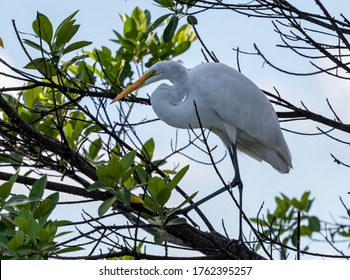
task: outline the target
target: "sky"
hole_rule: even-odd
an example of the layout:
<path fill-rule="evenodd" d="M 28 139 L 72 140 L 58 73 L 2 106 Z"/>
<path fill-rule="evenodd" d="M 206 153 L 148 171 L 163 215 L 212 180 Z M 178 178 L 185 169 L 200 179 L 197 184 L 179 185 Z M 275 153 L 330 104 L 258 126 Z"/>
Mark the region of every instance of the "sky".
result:
<path fill-rule="evenodd" d="M 311 191 L 311 197 L 315 198 L 312 214 L 316 215 L 323 220 L 338 219 L 346 214 L 339 200 L 339 195 L 350 206 L 349 187 L 350 176 L 349 169 L 335 164 L 330 156 L 331 152 L 345 162 L 350 163 L 350 153 L 348 145 L 340 144 L 324 136 L 302 136 L 284 131 L 284 135 L 292 154 L 294 168 L 287 174 L 280 174 L 267 164 L 258 162 L 239 152 L 239 160 L 241 175 L 244 185 L 243 207 L 249 218 L 255 216 L 263 202 L 265 210 L 275 208 L 274 198 L 281 193 L 291 197 L 299 197 L 306 191 Z M 48 16 L 56 27 L 62 20 L 75 11 L 79 10 L 76 18 L 81 27 L 75 39 L 93 41 L 93 47 L 107 46 L 113 50 L 117 49 L 116 45 L 109 40 L 113 37 L 112 29 L 121 30 L 122 26 L 119 14 L 125 12 L 129 14 L 136 5 L 150 10 L 154 20 L 168 11 L 157 7 L 150 1 L 131 0 L 127 1 L 59 1 L 24 1 L 12 0 L 1 3 L 0 18 L 0 37 L 4 40 L 5 49 L 0 49 L 0 57 L 15 66 L 22 67 L 27 63 L 25 55 L 21 50 L 14 33 L 11 20 L 15 20 L 18 28 L 25 32 L 31 32 L 31 25 L 38 11 Z M 236 68 L 236 54 L 232 49 L 237 47 L 248 52 L 254 51 L 253 43 L 257 44 L 267 57 L 280 66 L 287 69 L 311 70 L 310 64 L 306 61 L 294 57 L 287 51 L 276 48 L 276 44 L 281 43 L 270 20 L 261 20 L 245 17 L 229 11 L 210 11 L 197 16 L 199 21 L 197 28 L 208 48 L 213 51 L 221 62 Z M 312 111 L 334 118 L 326 103 L 327 97 L 330 101 L 333 107 L 345 123 L 349 123 L 350 113 L 348 106 L 350 99 L 348 81 L 335 79 L 325 75 L 310 77 L 296 77 L 283 74 L 264 64 L 259 56 L 240 56 L 241 71 L 264 90 L 272 92 L 277 88 L 282 97 L 299 106 L 301 101 Z M 189 194 L 199 190 L 198 198 L 203 197 L 221 187 L 220 180 L 211 166 L 198 164 L 180 155 L 175 155 L 169 162 L 170 167 L 177 164 L 184 166 L 190 163 L 190 170 L 181 183 L 182 188 Z M 202 208 L 219 231 L 223 232 L 221 224 L 223 218 L 227 231 L 235 238 L 238 234 L 237 228 L 238 212 L 226 193 L 206 203 Z M 140 136 L 146 140 L 153 136 L 156 144 L 156 157 L 161 158 L 169 153 L 171 140 L 178 134 L 179 143 L 186 144 L 188 140 L 188 132 L 170 127 L 160 121 L 140 130 Z M 187 53 L 179 57 L 188 69 L 204 61 L 200 44 L 196 42 Z M 325 127 L 305 120 L 305 122 L 281 123 L 281 127 L 308 133 L 318 132 L 316 126 Z M 323 2 L 337 17 L 339 12 L 350 11 L 350 1 L 337 1 L 337 6 L 328 0 Z M 217 165 L 226 181 L 230 182 L 234 174 L 228 157 Z M 212 146 L 217 146 L 214 155 L 218 160 L 225 154 L 225 147 L 215 135 L 211 135 L 209 141 Z M 208 156 L 194 148 L 186 152 L 198 160 L 209 162 Z M 150 107 L 137 106 L 142 118 L 156 118 Z M 0 85 L 13 86 L 13 81 L 5 80 L 0 75 Z M 152 86 L 139 91 L 142 96 L 152 93 Z M 349 137 L 345 134 L 337 133 L 345 142 Z M 328 247 L 324 247 L 322 252 L 336 253 Z M 80 219 L 80 213 L 74 213 L 75 218 Z M 309 4 L 309 9 L 314 8 L 313 4 Z M 5 71 L 0 64 L 0 72 Z"/>

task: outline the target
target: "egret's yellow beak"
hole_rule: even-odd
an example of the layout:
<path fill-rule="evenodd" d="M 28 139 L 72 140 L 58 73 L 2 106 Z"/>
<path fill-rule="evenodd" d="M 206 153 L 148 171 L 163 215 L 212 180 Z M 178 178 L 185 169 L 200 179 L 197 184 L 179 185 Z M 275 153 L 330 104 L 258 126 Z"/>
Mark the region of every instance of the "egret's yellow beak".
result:
<path fill-rule="evenodd" d="M 123 91 L 115 97 L 111 104 L 122 99 L 123 98 L 127 95 L 143 86 L 147 79 L 155 75 L 157 73 L 154 71 L 151 71 L 147 72 L 142 76 L 134 83 L 130 85 Z"/>

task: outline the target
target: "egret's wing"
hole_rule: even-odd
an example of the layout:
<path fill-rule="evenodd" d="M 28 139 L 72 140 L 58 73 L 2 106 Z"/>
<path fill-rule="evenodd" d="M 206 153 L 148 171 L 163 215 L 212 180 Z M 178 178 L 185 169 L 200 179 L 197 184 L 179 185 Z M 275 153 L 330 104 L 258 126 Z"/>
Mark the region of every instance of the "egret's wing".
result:
<path fill-rule="evenodd" d="M 242 151 L 255 158 L 269 162 L 274 168 L 281 172 L 286 173 L 292 167 L 291 160 L 291 154 L 282 134 L 279 124 L 277 116 L 270 102 L 257 86 L 246 77 L 233 69 L 229 68 L 233 71 L 224 72 L 221 78 L 222 84 L 217 97 L 220 101 L 216 103 L 216 109 L 217 113 L 226 124 L 226 129 L 230 130 L 230 126 L 237 128 L 237 145 Z"/>

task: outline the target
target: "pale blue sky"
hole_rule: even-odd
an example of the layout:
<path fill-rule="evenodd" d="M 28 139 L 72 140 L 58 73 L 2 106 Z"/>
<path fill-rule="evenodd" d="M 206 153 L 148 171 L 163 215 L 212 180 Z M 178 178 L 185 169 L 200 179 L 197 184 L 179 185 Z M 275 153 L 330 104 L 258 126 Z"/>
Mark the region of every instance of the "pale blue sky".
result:
<path fill-rule="evenodd" d="M 331 152 L 346 162 L 350 162 L 350 152 L 348 147 L 337 143 L 323 136 L 305 137 L 283 132 L 292 154 L 294 168 L 288 175 L 281 175 L 267 164 L 258 162 L 240 153 L 239 158 L 241 174 L 244 184 L 244 211 L 251 217 L 255 216 L 261 205 L 265 201 L 265 209 L 274 207 L 274 197 L 282 192 L 289 196 L 300 196 L 305 190 L 309 190 L 316 199 L 312 213 L 325 220 L 330 220 L 330 212 L 335 218 L 346 215 L 339 201 L 339 195 L 350 205 L 350 199 L 348 195 L 350 174 L 349 169 L 334 164 L 329 154 Z M 136 5 L 150 10 L 153 20 L 167 11 L 151 5 L 151 1 L 130 0 L 126 1 L 41 1 L 37 0 L 27 1 L 2 1 L 0 13 L 0 37 L 4 40 L 5 49 L 0 49 L 0 56 L 19 68 L 27 63 L 26 58 L 20 48 L 13 31 L 11 20 L 15 19 L 19 30 L 31 33 L 31 24 L 38 11 L 47 15 L 56 27 L 60 21 L 76 10 L 80 10 L 76 18 L 81 27 L 76 40 L 93 40 L 93 48 L 105 45 L 114 50 L 118 48 L 109 39 L 113 38 L 112 29 L 120 29 L 122 25 L 118 14 L 124 12 L 129 13 Z M 198 30 L 209 48 L 214 51 L 220 61 L 234 67 L 236 54 L 231 50 L 237 46 L 246 51 L 253 51 L 253 43 L 257 43 L 261 50 L 277 64 L 288 69 L 310 69 L 310 64 L 291 56 L 289 52 L 275 48 L 280 41 L 269 20 L 257 20 L 241 16 L 232 12 L 214 11 L 198 16 L 199 21 Z M 301 100 L 312 110 L 333 118 L 324 98 L 328 97 L 343 121 L 348 123 L 350 118 L 349 103 L 349 82 L 335 79 L 324 75 L 315 77 L 292 77 L 278 72 L 263 64 L 258 56 L 241 56 L 240 60 L 242 72 L 264 90 L 272 91 L 275 86 L 282 96 L 298 105 Z M 182 166 L 191 163 L 191 168 L 181 184 L 188 194 L 200 190 L 198 197 L 202 197 L 220 187 L 220 181 L 211 167 L 196 164 L 177 154 L 168 164 L 178 163 Z M 221 230 L 221 218 L 225 220 L 226 227 L 233 237 L 237 237 L 237 211 L 225 193 L 202 206 L 203 211 L 208 214 L 215 225 Z M 157 157 L 168 155 L 171 138 L 175 137 L 176 130 L 163 123 L 159 122 L 148 126 L 139 132 L 145 140 L 151 137 L 155 137 Z M 179 58 L 190 68 L 204 61 L 198 41 L 188 52 Z M 308 132 L 316 132 L 315 124 L 308 122 L 286 124 L 282 123 L 282 127 Z M 329 0 L 323 3 L 332 10 L 345 13 L 350 12 L 350 2 L 345 0 L 338 1 L 336 6 Z M 233 174 L 230 160 L 226 158 L 219 166 L 225 179 L 231 181 Z M 140 119 L 146 117 L 151 118 L 156 117 L 150 107 L 137 106 Z M 212 146 L 219 145 L 216 154 L 219 159 L 224 154 L 224 147 L 218 138 L 213 135 L 209 139 Z M 192 156 L 207 162 L 208 158 L 193 148 L 187 152 Z M 187 131 L 179 131 L 180 142 L 187 143 Z M 143 89 L 140 93 L 144 95 L 152 91 L 152 87 Z M 5 82 L 0 75 L 0 86 Z M 0 72 L 5 70 L 0 65 Z M 327 252 L 334 253 L 327 247 Z M 12 83 L 6 80 L 7 85 Z M 340 11 L 336 7 L 342 7 Z"/>

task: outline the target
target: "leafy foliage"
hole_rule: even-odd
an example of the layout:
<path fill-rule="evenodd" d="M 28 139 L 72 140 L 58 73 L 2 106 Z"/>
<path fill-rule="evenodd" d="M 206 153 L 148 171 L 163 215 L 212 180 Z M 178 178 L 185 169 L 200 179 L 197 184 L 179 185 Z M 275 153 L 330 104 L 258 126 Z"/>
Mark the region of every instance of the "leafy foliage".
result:
<path fill-rule="evenodd" d="M 97 172 L 98 180 L 87 189 L 88 191 L 103 190 L 110 192 L 114 195 L 102 202 L 98 209 L 98 214 L 101 218 L 109 209 L 118 208 L 118 204 L 129 205 L 132 203 L 141 204 L 145 207 L 145 211 L 141 211 L 140 214 L 148 218 L 148 221 L 159 228 L 154 237 L 155 242 L 159 244 L 163 243 L 166 237 L 166 227 L 184 223 L 186 223 L 186 219 L 172 217 L 176 211 L 193 199 L 196 193 L 187 198 L 179 205 L 169 210 L 165 207 L 171 196 L 174 189 L 185 175 L 190 166 L 186 166 L 177 172 L 170 181 L 169 175 L 163 178 L 155 176 L 151 176 L 146 171 L 146 167 L 147 163 L 143 162 L 137 164 L 135 161 L 136 152 L 132 151 L 121 157 L 117 156 L 115 151 L 106 165 L 102 164 L 97 167 Z M 153 139 L 149 139 L 142 147 L 141 154 L 151 162 L 153 157 L 154 145 Z M 136 189 L 140 189 L 143 191 L 137 196 L 132 193 Z M 152 164 L 160 164 L 157 160 Z"/>
<path fill-rule="evenodd" d="M 33 79 L 27 80 L 27 87 L 22 91 L 19 101 L 6 93 L 1 95 L 15 111 L 11 114 L 16 114 L 34 130 L 45 136 L 47 141 L 55 140 L 61 152 L 52 148 L 44 148 L 38 139 L 27 140 L 22 134 L 23 130 L 12 127 L 5 135 L 8 142 L 13 143 L 13 149 L 1 153 L 0 160 L 3 164 L 10 164 L 16 171 L 25 166 L 31 166 L 30 159 L 35 158 L 39 159 L 38 167 L 45 167 L 68 175 L 79 182 L 87 183 L 80 176 L 71 171 L 71 157 L 66 157 L 67 153 L 76 153 L 76 157 L 85 165 L 95 167 L 96 175 L 90 173 L 95 182 L 86 187 L 89 192 L 103 191 L 113 195 L 102 202 L 98 209 L 98 214 L 101 218 L 108 210 L 124 205 L 141 204 L 156 217 L 161 216 L 175 186 L 185 173 L 182 169 L 171 182 L 168 176 L 164 179 L 153 176 L 150 166 L 160 166 L 164 161 L 152 161 L 155 144 L 152 138 L 140 148 L 139 155 L 145 159 L 139 162 L 135 160 L 137 153 L 136 149 L 125 152 L 119 145 L 111 151 L 106 149 L 105 142 L 100 133 L 106 128 L 94 119 L 92 114 L 79 105 L 83 97 L 102 86 L 116 93 L 134 77 L 132 66 L 145 62 L 146 67 L 162 59 L 171 59 L 185 52 L 196 38 L 189 25 L 185 24 L 177 29 L 177 17 L 172 17 L 164 32 L 166 40 L 160 39 L 155 31 L 165 19 L 155 25 L 151 21 L 151 12 L 136 7 L 131 15 L 121 14 L 123 28 L 121 33 L 114 31 L 116 38 L 112 40 L 117 44 L 118 49 L 114 52 L 105 46 L 91 51 L 85 50 L 82 55 L 76 52 L 90 45 L 90 41 L 73 41 L 80 27 L 75 18 L 77 11 L 68 16 L 55 28 L 47 16 L 39 12 L 32 24 L 33 34 L 25 33 L 24 44 L 32 49 L 35 57 L 30 57 L 24 68 L 39 72 L 43 78 L 39 84 Z M 2 243 L 4 247 L 3 255 L 15 258 L 44 258 L 50 254 L 63 252 L 56 248 L 54 240 L 57 234 L 57 229 L 62 223 L 46 220 L 58 202 L 58 194 L 53 194 L 42 200 L 47 179 L 46 174 L 34 184 L 28 197 L 21 195 L 11 198 L 9 204 L 5 200 L 10 194 L 15 178 L 3 184 L 0 190 L 0 194 L 4 201 L 2 209 L 10 212 L 11 216 L 2 215 L 5 233 L 2 237 Z M 12 126 L 13 116 L 3 113 L 2 120 Z M 163 231 L 170 220 L 170 213 L 160 224 Z M 163 182 L 158 191 L 152 187 L 157 180 Z M 132 194 L 137 189 L 142 189 L 141 195 Z M 11 223 L 10 233 L 6 232 Z M 28 245 L 33 246 L 33 250 L 28 249 Z M 31 168 L 28 175 L 36 169 Z"/>
<path fill-rule="evenodd" d="M 8 182 L 3 183 L 0 187 L 0 255 L 1 259 L 44 259 L 53 254 L 60 254 L 75 251 L 81 249 L 78 247 L 73 247 L 61 249 L 54 240 L 58 237 L 67 233 L 58 231 L 59 227 L 66 225 L 69 221 L 57 220 L 51 220 L 49 217 L 59 201 L 59 195 L 57 192 L 43 198 L 45 188 L 47 181 L 47 177 L 43 176 L 34 183 L 30 191 L 28 197 L 22 194 L 16 195 L 11 194 L 15 182 L 18 176 L 18 172 L 12 176 Z"/>
<path fill-rule="evenodd" d="M 64 20 L 63 20 L 54 33 L 52 24 L 48 17 L 38 12 L 36 20 L 34 20 L 32 25 L 35 36 L 39 39 L 38 43 L 28 39 L 24 39 L 24 43 L 33 48 L 40 51 L 41 55 L 39 58 L 35 58 L 26 65 L 25 68 L 30 69 L 36 69 L 41 72 L 45 76 L 56 76 L 57 72 L 57 66 L 62 56 L 69 53 L 90 45 L 93 42 L 85 41 L 79 41 L 67 45 L 78 31 L 80 26 L 76 24 L 74 17 L 78 11 L 76 11 Z M 43 48 L 43 43 L 46 43 L 48 49 Z"/>
<path fill-rule="evenodd" d="M 294 247 L 297 246 L 298 228 L 298 213 L 299 211 L 301 216 L 300 221 L 300 236 L 306 236 L 310 237 L 315 233 L 321 232 L 321 223 L 318 217 L 308 215 L 314 199 L 310 199 L 310 192 L 305 192 L 300 199 L 294 198 L 290 198 L 283 194 L 275 199 L 277 205 L 273 213 L 268 210 L 266 216 L 262 219 L 253 218 L 252 221 L 257 223 L 257 224 L 262 231 L 262 238 L 273 241 L 282 245 L 286 245 L 290 242 Z M 286 257 L 286 250 L 281 246 L 282 257 Z M 308 250 L 307 245 L 303 250 Z"/>

